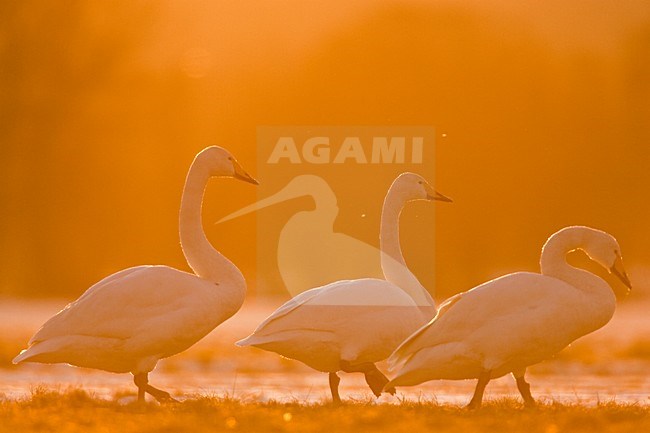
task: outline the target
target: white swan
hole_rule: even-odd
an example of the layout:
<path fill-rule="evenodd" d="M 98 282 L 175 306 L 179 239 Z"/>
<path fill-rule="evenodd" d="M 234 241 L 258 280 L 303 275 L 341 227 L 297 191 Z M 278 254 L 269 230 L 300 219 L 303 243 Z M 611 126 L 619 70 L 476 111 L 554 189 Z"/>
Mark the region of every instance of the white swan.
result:
<path fill-rule="evenodd" d="M 403 342 L 389 359 L 391 370 L 401 366 L 397 375 L 385 387 L 410 386 L 437 379 L 478 379 L 476 390 L 468 408 L 480 407 L 484 390 L 489 380 L 512 372 L 526 405 L 536 404 L 524 376 L 527 367 L 552 356 L 578 338 L 598 329 L 609 321 L 615 311 L 615 296 L 609 285 L 599 277 L 589 272 L 570 266 L 566 261 L 566 254 L 574 250 L 582 250 L 593 260 L 613 273 L 630 289 L 631 284 L 624 270 L 619 245 L 610 234 L 587 227 L 576 226 L 565 228 L 552 235 L 543 246 L 541 257 L 541 274 L 526 272 L 513 273 L 490 281 L 452 297 L 442 304 L 435 318 Z"/>
<path fill-rule="evenodd" d="M 246 283 L 237 267 L 212 247 L 202 230 L 201 211 L 204 190 L 209 179 L 216 176 L 237 178 L 254 184 L 258 184 L 225 149 L 214 146 L 205 149 L 196 156 L 187 175 L 180 212 L 180 240 L 185 257 L 196 275 L 165 266 L 139 266 L 120 271 L 103 279 L 91 287 L 79 298 L 47 321 L 29 341 L 29 347 L 18 355 L 12 362 L 64 363 L 119 373 L 132 372 L 138 391 L 138 401 L 144 401 L 145 391 L 160 401 L 173 400 L 169 394 L 148 384 L 148 373 L 154 369 L 159 359 L 169 357 L 187 349 L 239 310 L 245 297 Z"/>
<path fill-rule="evenodd" d="M 275 352 L 285 357 L 298 360 L 319 371 L 328 372 L 332 399 L 340 403 L 338 371 L 364 373 L 366 381 L 375 395 L 379 396 L 388 379 L 378 370 L 374 363 L 386 358 L 400 342 L 428 320 L 435 312 L 432 298 L 405 266 L 399 244 L 399 215 L 405 203 L 414 199 L 451 201 L 433 190 L 422 177 L 411 173 L 403 173 L 392 183 L 384 202 L 381 221 L 381 237 L 382 265 L 386 280 L 367 278 L 363 279 L 339 281 L 304 292 L 285 303 L 258 326 L 252 335 L 238 342 L 238 346 L 252 346 Z"/>

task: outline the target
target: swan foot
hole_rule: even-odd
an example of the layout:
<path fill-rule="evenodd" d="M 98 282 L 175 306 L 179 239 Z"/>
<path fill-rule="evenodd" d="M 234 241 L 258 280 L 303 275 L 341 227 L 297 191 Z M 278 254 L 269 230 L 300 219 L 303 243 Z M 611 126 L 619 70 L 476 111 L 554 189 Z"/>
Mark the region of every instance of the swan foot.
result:
<path fill-rule="evenodd" d="M 537 408 L 537 402 L 533 399 L 534 400 L 524 401 L 524 407 L 527 409 L 533 409 Z"/>
<path fill-rule="evenodd" d="M 171 396 L 168 392 L 161 390 L 149 385 L 148 380 L 148 373 L 139 373 L 134 375 L 134 382 L 138 389 L 138 403 L 145 403 L 145 393 L 148 393 L 154 397 L 158 402 L 163 403 L 169 403 L 171 402 L 178 403 L 178 401 L 171 397 Z"/>
<path fill-rule="evenodd" d="M 167 392 L 156 388 L 150 385 L 147 385 L 146 392 L 153 396 L 159 403 L 179 403 L 179 401 L 175 399 Z"/>

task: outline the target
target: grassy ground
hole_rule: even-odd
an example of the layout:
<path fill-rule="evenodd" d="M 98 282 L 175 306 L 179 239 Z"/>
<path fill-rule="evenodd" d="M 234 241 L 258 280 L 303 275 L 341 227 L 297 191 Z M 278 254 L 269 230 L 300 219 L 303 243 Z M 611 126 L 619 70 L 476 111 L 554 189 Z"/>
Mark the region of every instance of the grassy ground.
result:
<path fill-rule="evenodd" d="M 119 398 L 109 401 L 95 398 L 81 390 L 58 392 L 36 389 L 28 399 L 0 401 L 0 432 L 55 432 L 60 433 L 85 432 L 219 432 L 224 431 L 259 432 L 372 432 L 383 431 L 412 433 L 423 431 L 448 432 L 505 432 L 548 433 L 573 432 L 636 432 L 650 431 L 650 409 L 641 406 L 604 403 L 588 406 L 546 403 L 533 410 L 524 409 L 518 400 L 508 399 L 487 402 L 481 410 L 471 412 L 459 407 L 428 402 L 406 403 L 399 405 L 377 405 L 369 401 L 349 402 L 337 408 L 329 404 L 275 403 L 243 403 L 235 399 L 199 396 L 180 403 L 161 406 L 155 403 L 120 403 Z"/>
<path fill-rule="evenodd" d="M 578 341 L 554 359 L 531 368 L 529 373 L 534 395 L 543 402 L 537 410 L 524 410 L 519 398 L 505 397 L 518 395 L 512 379 L 508 377 L 490 383 L 485 408 L 471 413 L 452 403 L 459 401 L 467 403 L 474 388 L 474 381 L 434 382 L 400 390 L 400 396 L 409 400 L 390 400 L 390 404 L 376 404 L 360 375 L 342 375 L 341 396 L 357 398 L 338 408 L 324 403 L 329 397 L 326 375 L 314 372 L 301 364 L 260 350 L 235 348 L 233 342 L 249 333 L 276 305 L 272 303 L 249 306 L 189 350 L 162 362 L 151 376 L 152 384 L 167 390 L 184 402 L 162 406 L 155 403 L 140 405 L 133 403 L 135 388 L 129 375 L 117 375 L 63 366 L 25 365 L 14 366 L 10 363 L 36 329 L 64 303 L 31 303 L 0 301 L 0 316 L 5 320 L 0 326 L 0 432 L 120 432 L 271 432 L 375 432 L 380 431 L 418 433 L 422 431 L 471 433 L 478 432 L 572 433 L 577 432 L 650 432 L 650 382 L 646 373 L 650 367 L 650 317 L 647 313 L 650 302 L 622 307 L 611 323 L 600 331 Z M 221 398 L 222 392 L 237 398 Z"/>

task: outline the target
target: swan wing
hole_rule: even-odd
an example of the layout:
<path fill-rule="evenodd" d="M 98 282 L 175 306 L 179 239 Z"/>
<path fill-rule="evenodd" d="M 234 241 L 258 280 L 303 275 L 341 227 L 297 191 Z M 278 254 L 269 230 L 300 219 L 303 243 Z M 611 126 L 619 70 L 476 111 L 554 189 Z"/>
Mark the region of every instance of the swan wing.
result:
<path fill-rule="evenodd" d="M 303 292 L 286 302 L 260 324 L 249 338 L 239 341 L 239 345 L 251 344 L 251 337 L 262 334 L 266 335 L 270 332 L 285 332 L 289 330 L 307 330 L 331 332 L 337 330 L 342 327 L 339 321 L 326 320 L 330 313 L 344 307 L 367 306 L 383 307 L 395 306 L 417 307 L 412 299 L 400 288 L 384 280 L 368 278 L 355 280 L 343 280 Z M 326 307 L 319 310 L 328 312 L 318 321 L 315 317 L 307 321 L 297 319 L 303 315 L 301 310 L 309 307 Z M 309 309 L 313 312 L 319 311 L 313 308 Z"/>
<path fill-rule="evenodd" d="M 290 299 L 277 309 L 268 317 L 255 329 L 254 333 L 261 331 L 272 322 L 279 320 L 279 319 L 288 315 L 293 311 L 297 309 L 302 305 L 303 305 L 313 298 L 318 296 L 322 288 L 321 286 L 317 288 L 314 288 L 301 293 Z"/>
<path fill-rule="evenodd" d="M 215 307 L 215 302 L 219 302 L 213 284 L 188 273 L 164 266 L 140 266 L 121 271 L 106 278 L 91 287 L 80 297 L 47 321 L 36 333 L 29 342 L 30 346 L 49 339 L 73 335 L 88 336 L 126 341 L 131 339 L 148 340 L 149 344 L 176 339 L 180 342 L 208 332 L 214 322 L 219 320 L 219 309 Z"/>
<path fill-rule="evenodd" d="M 467 341 L 471 336 L 476 336 L 500 329 L 509 337 L 524 335 L 529 339 L 532 331 L 543 330 L 545 324 L 554 322 L 562 309 L 571 308 L 562 301 L 568 296 L 575 295 L 576 289 L 561 280 L 535 273 L 521 272 L 501 277 L 482 284 L 466 292 L 461 293 L 450 298 L 442 304 L 437 315 L 429 322 L 404 341 L 389 358 L 389 364 L 393 370 L 408 361 L 411 356 L 420 350 L 451 343 Z"/>

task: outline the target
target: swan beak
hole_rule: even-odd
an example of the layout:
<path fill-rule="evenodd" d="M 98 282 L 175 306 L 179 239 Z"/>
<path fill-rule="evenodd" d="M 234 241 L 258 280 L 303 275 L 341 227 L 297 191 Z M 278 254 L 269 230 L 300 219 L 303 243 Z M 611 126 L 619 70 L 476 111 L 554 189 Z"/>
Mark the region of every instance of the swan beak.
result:
<path fill-rule="evenodd" d="M 255 185 L 259 185 L 259 182 L 250 175 L 236 162 L 234 162 L 233 165 L 234 169 L 234 173 L 233 177 L 238 179 Z"/>
<path fill-rule="evenodd" d="M 633 288 L 623 266 L 622 259 L 619 254 L 616 259 L 613 266 L 610 270 L 610 272 L 619 278 L 628 289 L 628 293 Z"/>
<path fill-rule="evenodd" d="M 426 199 L 432 201 L 432 200 L 436 200 L 446 202 L 453 202 L 451 198 L 447 197 L 440 193 L 436 191 L 433 191 L 433 193 L 428 193 Z"/>

